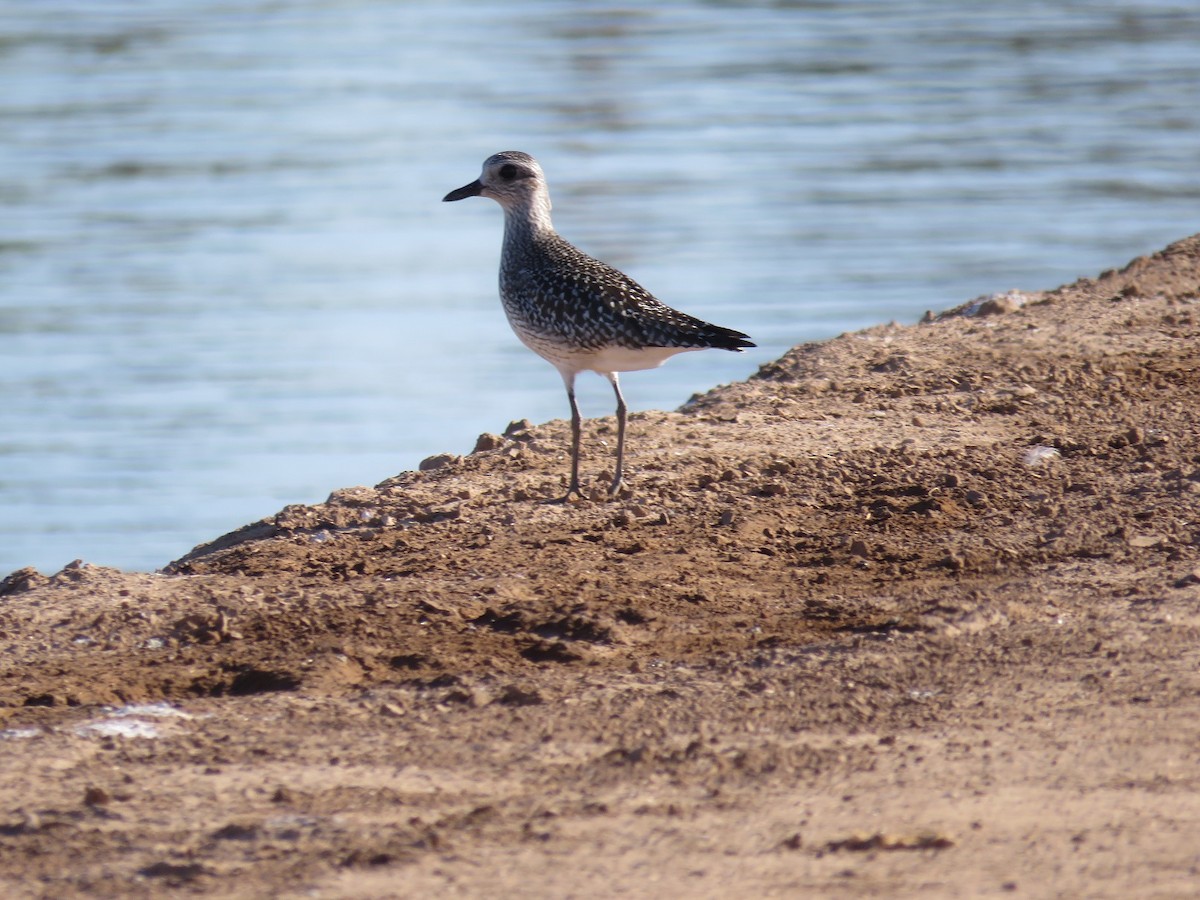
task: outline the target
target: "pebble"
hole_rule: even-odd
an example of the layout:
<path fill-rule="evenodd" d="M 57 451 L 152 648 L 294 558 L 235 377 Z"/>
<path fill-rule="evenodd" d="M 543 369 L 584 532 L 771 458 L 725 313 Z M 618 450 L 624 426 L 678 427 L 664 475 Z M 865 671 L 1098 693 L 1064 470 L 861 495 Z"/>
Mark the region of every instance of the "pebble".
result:
<path fill-rule="evenodd" d="M 476 443 L 472 452 L 477 453 L 500 449 L 504 445 L 505 440 L 502 436 L 485 432 L 478 436 Z"/>
<path fill-rule="evenodd" d="M 43 586 L 49 583 L 50 579 L 42 574 L 34 567 L 29 566 L 12 572 L 0 582 L 0 596 L 27 592 Z"/>
<path fill-rule="evenodd" d="M 1060 452 L 1056 449 L 1052 447 L 1042 445 L 1038 445 L 1029 449 L 1023 454 L 1022 461 L 1026 466 L 1035 467 L 1052 462 L 1060 458 Z"/>
<path fill-rule="evenodd" d="M 515 684 L 508 684 L 496 698 L 496 702 L 503 705 L 520 706 L 539 705 L 545 702 L 543 696 L 535 688 L 525 688 Z"/>
<path fill-rule="evenodd" d="M 1180 588 L 1187 587 L 1194 584 L 1200 584 L 1200 566 L 1189 572 L 1175 582 L 1175 587 Z"/>
<path fill-rule="evenodd" d="M 435 470 L 456 463 L 462 458 L 454 454 L 444 453 L 434 455 L 423 459 L 419 464 L 418 469 L 423 472 Z"/>
<path fill-rule="evenodd" d="M 1135 535 L 1130 537 L 1127 542 L 1130 547 L 1137 548 L 1151 548 L 1157 546 L 1163 542 L 1163 538 L 1158 535 L 1147 534 L 1145 535 Z"/>

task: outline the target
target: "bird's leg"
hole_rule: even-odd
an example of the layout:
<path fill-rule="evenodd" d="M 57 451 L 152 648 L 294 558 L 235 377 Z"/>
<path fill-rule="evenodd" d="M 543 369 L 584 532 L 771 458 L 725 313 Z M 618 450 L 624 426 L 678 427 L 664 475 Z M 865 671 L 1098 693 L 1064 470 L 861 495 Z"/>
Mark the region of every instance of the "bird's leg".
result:
<path fill-rule="evenodd" d="M 617 401 L 616 410 L 618 429 L 617 456 L 614 477 L 609 489 L 609 497 L 616 497 L 625 487 L 623 479 L 623 458 L 624 454 L 627 414 L 627 408 L 620 388 L 617 372 L 606 374 L 613 387 Z"/>
<path fill-rule="evenodd" d="M 582 423 L 574 389 L 574 375 L 562 374 L 566 388 L 571 410 L 571 429 L 572 433 L 570 481 L 566 495 L 548 502 L 557 503 L 569 502 L 574 499 L 584 499 L 579 485 L 579 469 Z"/>
<path fill-rule="evenodd" d="M 582 422 L 576 399 L 573 384 L 568 389 L 568 396 L 571 409 L 571 422 L 572 436 L 570 480 L 565 500 L 573 496 L 582 497 L 580 489 L 579 478 Z"/>

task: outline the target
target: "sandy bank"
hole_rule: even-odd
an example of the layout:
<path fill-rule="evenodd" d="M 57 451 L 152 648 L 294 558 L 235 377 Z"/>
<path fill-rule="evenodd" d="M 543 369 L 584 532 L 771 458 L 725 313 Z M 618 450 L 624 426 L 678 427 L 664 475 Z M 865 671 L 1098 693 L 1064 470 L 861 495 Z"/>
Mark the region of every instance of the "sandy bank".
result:
<path fill-rule="evenodd" d="M 321 506 L 294 507 L 202 547 L 155 576 L 77 565 L 50 576 L 25 570 L 5 580 L 0 599 L 2 749 L 0 883 L 6 896 L 297 896 L 775 896 L 1193 896 L 1200 872 L 1200 472 L 1200 236 L 1055 291 L 1011 293 L 907 327 L 884 326 L 795 349 L 751 379 L 711 391 L 678 411 L 631 418 L 629 499 L 552 507 L 538 501 L 563 492 L 568 428 L 563 420 L 486 437 L 476 452 L 374 486 L 338 490 Z M 584 469 L 599 488 L 607 482 L 612 421 L 588 422 Z"/>

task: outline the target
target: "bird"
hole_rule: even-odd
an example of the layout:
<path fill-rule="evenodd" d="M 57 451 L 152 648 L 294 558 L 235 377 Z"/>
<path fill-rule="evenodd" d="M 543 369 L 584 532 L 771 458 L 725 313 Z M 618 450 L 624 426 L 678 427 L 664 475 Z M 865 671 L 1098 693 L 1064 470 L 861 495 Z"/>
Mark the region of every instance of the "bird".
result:
<path fill-rule="evenodd" d="M 677 353 L 714 348 L 738 352 L 756 346 L 745 333 L 714 325 L 667 306 L 624 273 L 584 253 L 555 232 L 551 219 L 551 200 L 546 178 L 537 159 L 521 151 L 503 151 L 486 158 L 478 179 L 445 195 L 444 203 L 479 196 L 495 199 L 504 211 L 504 231 L 499 274 L 499 294 L 509 323 L 521 342 L 556 368 L 564 382 L 570 406 L 572 439 L 569 487 L 561 502 L 585 499 L 580 487 L 579 475 L 582 422 L 575 394 L 576 376 L 585 371 L 597 372 L 611 383 L 616 397 L 617 434 L 616 467 L 608 493 L 613 499 L 625 492 L 624 461 L 627 409 L 617 373 L 657 368 Z"/>

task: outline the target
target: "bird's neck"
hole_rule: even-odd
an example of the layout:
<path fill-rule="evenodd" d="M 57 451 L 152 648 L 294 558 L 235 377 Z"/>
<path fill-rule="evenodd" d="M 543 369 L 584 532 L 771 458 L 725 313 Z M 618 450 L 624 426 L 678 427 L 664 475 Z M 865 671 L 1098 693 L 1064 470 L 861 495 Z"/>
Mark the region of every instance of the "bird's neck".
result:
<path fill-rule="evenodd" d="M 527 204 L 505 208 L 505 243 L 523 243 L 554 233 L 551 217 L 551 205 L 548 195 L 543 193 L 532 197 Z"/>

